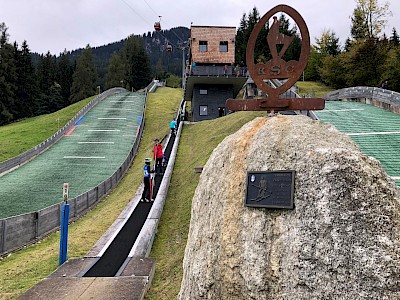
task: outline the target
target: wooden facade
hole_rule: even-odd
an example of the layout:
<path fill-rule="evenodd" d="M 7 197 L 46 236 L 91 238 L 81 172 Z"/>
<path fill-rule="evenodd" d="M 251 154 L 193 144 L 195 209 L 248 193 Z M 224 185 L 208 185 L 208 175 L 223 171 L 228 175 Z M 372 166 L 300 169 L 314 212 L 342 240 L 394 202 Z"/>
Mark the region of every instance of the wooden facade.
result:
<path fill-rule="evenodd" d="M 191 60 L 197 64 L 234 64 L 235 60 L 235 41 L 236 27 L 204 26 L 192 26 L 191 29 L 190 42 Z"/>

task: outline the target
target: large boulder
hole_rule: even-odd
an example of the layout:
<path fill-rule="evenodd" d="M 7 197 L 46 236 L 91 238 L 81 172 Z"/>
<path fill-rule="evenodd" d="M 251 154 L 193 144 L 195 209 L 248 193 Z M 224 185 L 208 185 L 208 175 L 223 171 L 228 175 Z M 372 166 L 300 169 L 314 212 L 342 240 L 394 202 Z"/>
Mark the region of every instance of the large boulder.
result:
<path fill-rule="evenodd" d="M 303 116 L 279 116 L 271 118 L 257 118 L 223 141 L 214 151 L 204 168 L 193 199 L 190 229 L 184 260 L 184 272 L 179 299 L 225 299 L 229 300 L 266 299 L 400 299 L 400 202 L 399 189 L 383 170 L 378 161 L 361 153 L 356 144 L 332 126 Z M 294 210 L 244 207 L 247 171 L 271 171 L 276 170 L 295 170 Z"/>

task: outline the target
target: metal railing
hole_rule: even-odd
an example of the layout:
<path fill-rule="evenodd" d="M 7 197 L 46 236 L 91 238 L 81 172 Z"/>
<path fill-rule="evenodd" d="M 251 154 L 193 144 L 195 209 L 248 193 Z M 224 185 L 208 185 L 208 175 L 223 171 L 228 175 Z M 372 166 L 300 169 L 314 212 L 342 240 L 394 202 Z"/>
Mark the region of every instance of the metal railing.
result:
<path fill-rule="evenodd" d="M 242 67 L 226 66 L 228 67 L 220 66 L 194 66 L 196 67 L 191 67 L 190 71 L 190 75 L 193 76 L 217 76 L 238 77 L 246 77 L 248 76 L 248 72 L 246 67 Z"/>
<path fill-rule="evenodd" d="M 0 256 L 20 248 L 36 241 L 59 228 L 62 202 L 37 211 L 11 217 L 0 219 Z M 153 91 L 154 81 L 149 86 L 145 88 L 145 100 L 141 120 L 135 141 L 129 153 L 124 161 L 118 169 L 108 178 L 95 187 L 72 199 L 67 200 L 70 205 L 70 216 L 69 221 L 73 221 L 81 216 L 91 207 L 106 196 L 111 189 L 115 188 L 131 165 L 137 153 L 142 136 L 145 122 L 145 115 L 148 91 Z M 120 88 L 114 88 L 103 93 L 95 98 L 87 105 L 57 133 L 47 140 L 34 148 L 40 147 L 40 151 L 28 151 L 24 153 L 24 157 L 30 155 L 31 158 L 40 153 L 60 139 L 65 132 L 83 115 L 96 104 L 110 95 L 114 93 L 121 92 L 127 90 Z M 13 157 L 15 166 L 22 160 Z"/>

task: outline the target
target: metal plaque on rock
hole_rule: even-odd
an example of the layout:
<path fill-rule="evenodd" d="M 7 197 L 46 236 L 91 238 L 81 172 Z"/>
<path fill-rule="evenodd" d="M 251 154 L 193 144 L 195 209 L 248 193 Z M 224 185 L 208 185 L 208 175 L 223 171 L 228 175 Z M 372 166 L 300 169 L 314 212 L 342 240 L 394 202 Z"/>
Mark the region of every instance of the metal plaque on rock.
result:
<path fill-rule="evenodd" d="M 244 206 L 254 207 L 277 208 L 294 209 L 294 203 L 293 199 L 294 195 L 294 181 L 295 171 L 290 170 L 284 171 L 249 172 L 247 174 L 247 188 Z"/>

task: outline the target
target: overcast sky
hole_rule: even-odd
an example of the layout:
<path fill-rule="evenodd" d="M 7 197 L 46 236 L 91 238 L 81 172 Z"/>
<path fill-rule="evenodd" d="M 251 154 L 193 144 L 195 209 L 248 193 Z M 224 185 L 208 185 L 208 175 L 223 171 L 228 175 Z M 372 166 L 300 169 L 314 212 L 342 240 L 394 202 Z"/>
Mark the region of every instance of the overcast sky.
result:
<path fill-rule="evenodd" d="M 340 39 L 340 44 L 344 44 L 346 38 L 350 36 L 350 18 L 356 5 L 356 0 L 287 0 L 282 2 L 267 0 L 256 0 L 250 1 L 240 0 L 136 0 L 0 0 L 0 23 L 4 22 L 8 28 L 10 42 L 16 41 L 20 46 L 25 39 L 32 52 L 46 53 L 48 51 L 57 55 L 65 49 L 72 50 L 85 47 L 88 43 L 93 47 L 103 45 L 121 40 L 132 34 L 142 34 L 153 30 L 154 22 L 158 20 L 158 15 L 162 16 L 161 23 L 164 30 L 179 26 L 184 26 L 190 28 L 191 23 L 195 25 L 230 26 L 238 27 L 243 13 L 248 14 L 255 5 L 262 16 L 273 7 L 280 3 L 290 5 L 302 15 L 309 29 L 311 42 L 314 43 L 316 37 L 320 37 L 324 29 L 333 30 Z M 389 37 L 394 26 L 400 32 L 400 0 L 390 0 L 390 9 L 393 15 L 388 18 L 388 24 L 385 31 Z"/>

